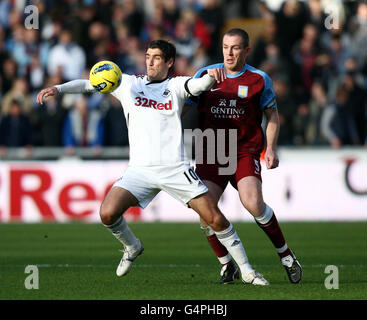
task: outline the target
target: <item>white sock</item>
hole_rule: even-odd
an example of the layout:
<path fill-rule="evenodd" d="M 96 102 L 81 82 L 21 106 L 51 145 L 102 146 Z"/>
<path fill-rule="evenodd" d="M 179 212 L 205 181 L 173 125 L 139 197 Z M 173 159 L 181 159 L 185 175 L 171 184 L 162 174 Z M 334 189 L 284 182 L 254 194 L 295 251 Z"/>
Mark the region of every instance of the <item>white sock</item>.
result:
<path fill-rule="evenodd" d="M 274 213 L 271 207 L 270 207 L 266 204 L 265 203 L 265 208 L 263 213 L 259 216 L 258 217 L 254 217 L 257 222 L 261 224 L 267 224 L 271 219 L 273 217 Z"/>
<path fill-rule="evenodd" d="M 226 247 L 229 253 L 233 258 L 237 264 L 240 269 L 242 273 L 246 274 L 254 271 L 248 260 L 244 247 L 233 226 L 230 224 L 228 228 L 222 231 L 215 232 L 219 241 Z"/>
<path fill-rule="evenodd" d="M 128 226 L 125 219 L 124 219 L 122 215 L 116 222 L 111 225 L 105 225 L 112 233 L 116 238 L 118 240 L 127 248 L 132 247 L 136 247 L 138 244 L 138 240 L 132 232 Z"/>
<path fill-rule="evenodd" d="M 222 265 L 224 265 L 230 262 L 231 260 L 232 262 L 232 258 L 230 254 L 229 253 L 225 256 L 221 257 L 217 257 L 219 261 Z"/>
<path fill-rule="evenodd" d="M 207 237 L 211 236 L 215 234 L 214 230 L 209 226 L 206 226 L 200 225 L 200 227 L 206 237 Z M 229 253 L 226 255 L 221 257 L 217 257 L 219 261 L 222 265 L 229 263 L 232 259 L 231 255 Z"/>

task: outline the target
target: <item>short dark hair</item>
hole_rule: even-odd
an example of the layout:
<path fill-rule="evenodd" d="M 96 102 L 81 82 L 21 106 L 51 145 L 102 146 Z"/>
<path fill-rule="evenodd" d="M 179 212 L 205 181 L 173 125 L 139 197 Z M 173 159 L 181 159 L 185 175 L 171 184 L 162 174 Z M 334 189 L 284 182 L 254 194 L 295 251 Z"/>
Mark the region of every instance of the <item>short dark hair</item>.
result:
<path fill-rule="evenodd" d="M 243 39 L 244 47 L 248 47 L 249 45 L 249 37 L 248 33 L 244 30 L 240 28 L 233 28 L 229 30 L 223 35 L 234 36 L 239 36 Z"/>
<path fill-rule="evenodd" d="M 153 40 L 148 44 L 147 49 L 153 49 L 157 48 L 161 50 L 163 54 L 164 61 L 166 62 L 173 58 L 173 61 L 175 61 L 176 55 L 176 50 L 175 46 L 171 43 L 165 40 Z"/>

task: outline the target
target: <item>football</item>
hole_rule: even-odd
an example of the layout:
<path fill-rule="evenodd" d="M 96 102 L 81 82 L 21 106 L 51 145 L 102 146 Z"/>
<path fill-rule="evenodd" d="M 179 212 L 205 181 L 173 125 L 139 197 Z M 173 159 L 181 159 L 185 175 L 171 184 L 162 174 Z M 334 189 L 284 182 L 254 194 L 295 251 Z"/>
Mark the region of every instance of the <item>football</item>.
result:
<path fill-rule="evenodd" d="M 122 73 L 119 67 L 114 63 L 110 61 L 100 61 L 93 66 L 90 71 L 89 80 L 92 85 L 98 92 L 107 94 L 112 92 L 120 85 Z"/>

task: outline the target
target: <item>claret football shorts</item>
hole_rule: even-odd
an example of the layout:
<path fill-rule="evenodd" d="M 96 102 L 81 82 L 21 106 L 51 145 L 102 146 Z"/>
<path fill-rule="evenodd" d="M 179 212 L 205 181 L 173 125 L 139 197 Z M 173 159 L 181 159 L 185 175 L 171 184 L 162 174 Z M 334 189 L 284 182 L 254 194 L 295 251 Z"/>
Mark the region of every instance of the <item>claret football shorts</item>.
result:
<path fill-rule="evenodd" d="M 117 186 L 125 189 L 132 193 L 136 197 L 139 202 L 139 206 L 144 209 L 162 189 L 170 195 L 184 204 L 187 205 L 190 200 L 209 191 L 205 185 L 195 172 L 193 167 L 186 163 L 181 163 L 176 165 L 141 167 L 129 166 L 125 171 L 122 177 L 114 183 L 113 187 Z"/>
<path fill-rule="evenodd" d="M 236 172 L 232 175 L 219 175 L 219 168 L 225 166 L 217 164 L 197 164 L 195 171 L 199 177 L 203 180 L 211 181 L 217 184 L 224 190 L 229 181 L 236 190 L 237 188 L 237 182 L 243 178 L 249 176 L 253 176 L 257 177 L 262 182 L 261 173 L 261 168 L 260 159 L 257 155 L 249 154 L 245 155 L 241 155 L 237 160 L 237 167 Z"/>

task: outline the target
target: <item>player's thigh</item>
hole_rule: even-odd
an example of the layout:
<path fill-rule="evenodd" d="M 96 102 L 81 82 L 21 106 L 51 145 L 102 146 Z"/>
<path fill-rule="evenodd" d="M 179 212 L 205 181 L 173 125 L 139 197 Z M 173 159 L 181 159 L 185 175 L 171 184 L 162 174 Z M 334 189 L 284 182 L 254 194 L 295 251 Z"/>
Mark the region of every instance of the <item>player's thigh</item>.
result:
<path fill-rule="evenodd" d="M 218 203 L 221 196 L 222 196 L 224 189 L 223 191 L 222 187 L 215 183 L 209 180 L 203 180 L 204 183 L 207 187 L 211 196 L 216 204 L 217 203 Z"/>
<path fill-rule="evenodd" d="M 204 181 L 209 181 L 216 184 L 217 185 L 224 191 L 226 187 L 231 177 L 232 176 L 226 175 L 221 175 L 219 174 L 219 170 L 221 166 L 218 164 L 209 164 L 205 163 L 203 164 L 197 164 L 196 167 L 195 171 L 200 178 Z"/>
<path fill-rule="evenodd" d="M 262 183 L 257 177 L 253 176 L 247 176 L 240 179 L 237 183 L 237 187 L 239 195 L 241 202 L 244 206 L 252 215 L 257 216 L 261 215 L 265 208 L 262 192 Z"/>
<path fill-rule="evenodd" d="M 138 201 L 137 205 L 143 209 L 149 204 L 160 191 L 156 184 L 155 172 L 150 168 L 144 168 L 128 167 L 125 171 L 121 178 L 116 181 L 113 186 L 119 187 L 123 189 L 128 190 Z"/>
<path fill-rule="evenodd" d="M 138 201 L 134 195 L 129 191 L 121 187 L 113 186 L 106 196 L 101 205 L 100 211 L 100 215 L 103 223 L 107 224 L 111 224 L 121 216 L 126 210 L 132 206 L 136 206 L 138 203 Z"/>

